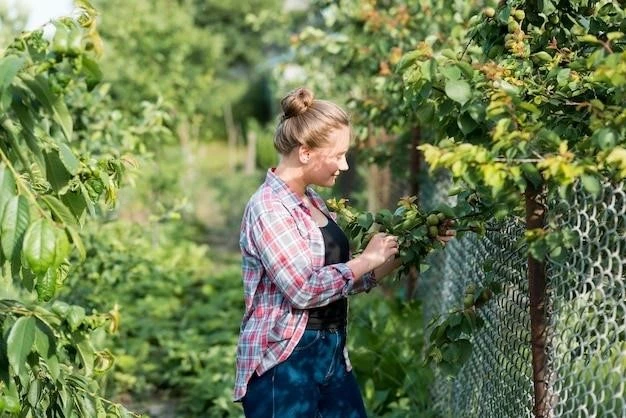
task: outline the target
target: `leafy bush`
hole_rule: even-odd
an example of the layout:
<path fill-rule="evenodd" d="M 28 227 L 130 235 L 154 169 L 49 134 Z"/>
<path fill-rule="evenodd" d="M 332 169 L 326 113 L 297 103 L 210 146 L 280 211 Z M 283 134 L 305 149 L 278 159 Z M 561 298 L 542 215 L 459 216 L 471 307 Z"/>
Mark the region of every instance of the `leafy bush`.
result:
<path fill-rule="evenodd" d="M 68 298 L 103 311 L 119 309 L 121 317 L 119 332 L 110 342 L 110 348 L 117 359 L 109 389 L 118 396 L 125 395 L 141 404 L 146 397 L 167 396 L 178 406 L 178 416 L 239 416 L 240 407 L 231 402 L 231 392 L 234 382 L 235 345 L 243 306 L 238 262 L 228 255 L 220 257 L 209 252 L 207 247 L 182 240 L 168 239 L 167 231 L 161 231 L 161 243 L 157 246 L 153 245 L 145 227 L 120 222 L 100 226 L 86 238 L 88 260 L 70 273 L 73 291 Z"/>
<path fill-rule="evenodd" d="M 348 341 L 350 356 L 367 408 L 371 415 L 378 417 L 402 417 L 413 416 L 428 417 L 433 416 L 430 410 L 429 388 L 433 378 L 431 370 L 423 365 L 424 336 L 422 326 L 422 311 L 419 301 L 406 302 L 399 299 L 385 299 L 377 295 L 352 297 L 350 305 L 350 322 Z"/>

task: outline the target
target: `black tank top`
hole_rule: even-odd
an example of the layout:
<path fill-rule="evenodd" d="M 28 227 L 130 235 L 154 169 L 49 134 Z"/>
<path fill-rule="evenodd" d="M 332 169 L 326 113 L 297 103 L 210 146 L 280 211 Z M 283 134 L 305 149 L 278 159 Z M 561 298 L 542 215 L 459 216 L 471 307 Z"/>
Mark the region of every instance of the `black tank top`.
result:
<path fill-rule="evenodd" d="M 307 329 L 315 329 L 342 328 L 346 326 L 347 322 L 347 298 L 341 298 L 325 306 L 316 308 L 309 309 L 309 318 L 307 324 Z M 324 240 L 325 252 L 325 265 L 349 262 L 349 242 L 347 237 L 338 225 L 328 217 L 328 224 L 320 228 Z"/>

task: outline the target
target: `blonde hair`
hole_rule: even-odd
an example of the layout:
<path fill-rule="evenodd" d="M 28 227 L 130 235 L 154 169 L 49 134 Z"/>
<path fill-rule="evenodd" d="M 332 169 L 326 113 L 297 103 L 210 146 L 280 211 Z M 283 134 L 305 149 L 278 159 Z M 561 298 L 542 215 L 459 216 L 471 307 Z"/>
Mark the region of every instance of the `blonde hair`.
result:
<path fill-rule="evenodd" d="M 308 88 L 297 88 L 289 93 L 281 100 L 282 114 L 279 120 L 274 139 L 274 146 L 281 155 L 286 155 L 300 145 L 304 145 L 312 149 L 327 145 L 330 131 L 346 126 L 350 126 L 349 116 L 341 107 L 329 101 L 315 99 L 313 94 Z"/>

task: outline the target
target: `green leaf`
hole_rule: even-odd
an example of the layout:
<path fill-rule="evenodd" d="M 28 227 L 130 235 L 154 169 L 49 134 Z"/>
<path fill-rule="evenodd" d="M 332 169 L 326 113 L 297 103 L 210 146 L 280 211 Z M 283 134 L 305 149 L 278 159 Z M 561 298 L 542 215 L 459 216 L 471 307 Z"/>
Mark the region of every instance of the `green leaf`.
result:
<path fill-rule="evenodd" d="M 8 167 L 7 167 L 2 163 L 0 166 L 0 223 L 3 216 L 4 208 L 7 203 L 12 197 L 16 195 L 16 186 L 15 181 L 11 172 Z"/>
<path fill-rule="evenodd" d="M 79 224 L 76 217 L 72 213 L 68 207 L 55 197 L 51 195 L 46 195 L 41 198 L 51 210 L 57 221 L 61 222 L 64 226 L 68 227 L 72 227 L 79 228 Z"/>
<path fill-rule="evenodd" d="M 49 357 L 43 360 L 48 367 L 50 374 L 54 379 L 58 381 L 60 376 L 60 367 L 58 358 L 56 354 L 54 354 Z"/>
<path fill-rule="evenodd" d="M 35 336 L 35 340 L 34 344 L 35 350 L 42 358 L 46 359 L 55 354 L 54 345 L 54 336 L 52 332 L 48 326 L 41 320 L 37 319 L 36 321 Z"/>
<path fill-rule="evenodd" d="M 61 200 L 66 207 L 69 208 L 74 217 L 78 220 L 78 224 L 80 224 L 80 220 L 85 211 L 86 207 L 85 199 L 82 194 L 78 191 L 72 191 L 70 190 L 61 196 Z"/>
<path fill-rule="evenodd" d="M 23 235 L 28 226 L 30 218 L 29 207 L 27 200 L 24 196 L 19 195 L 11 198 L 5 206 L 3 216 L 0 225 L 0 234 L 3 253 L 7 259 L 11 259 L 14 255 L 20 251 Z"/>
<path fill-rule="evenodd" d="M 499 22 L 505 25 L 508 23 L 508 18 L 509 20 L 511 10 L 511 6 L 505 3 L 506 4 L 502 7 L 498 9 L 497 18 Z"/>
<path fill-rule="evenodd" d="M 55 230 L 48 220 L 44 219 L 39 219 L 30 225 L 24 236 L 24 245 L 23 252 L 27 263 L 33 272 L 39 275 L 44 274 L 53 264 L 55 260 L 56 242 Z"/>
<path fill-rule="evenodd" d="M 473 67 L 468 62 L 462 61 L 460 61 L 455 64 L 461 69 L 461 70 L 467 79 L 471 80 L 472 79 L 475 71 Z"/>
<path fill-rule="evenodd" d="M 71 175 L 75 175 L 80 167 L 80 162 L 75 156 L 72 150 L 65 144 L 61 143 L 59 146 L 59 155 L 60 159 L 64 166 Z"/>
<path fill-rule="evenodd" d="M 581 180 L 582 184 L 586 191 L 587 191 L 593 196 L 597 198 L 600 194 L 602 187 L 598 177 L 591 175 L 582 175 Z"/>
<path fill-rule="evenodd" d="M 91 59 L 84 55 L 82 55 L 82 71 L 85 76 L 85 81 L 87 85 L 87 89 L 90 91 L 102 80 L 103 74 L 97 62 Z"/>
<path fill-rule="evenodd" d="M 25 63 L 25 59 L 12 55 L 3 57 L 0 61 L 0 94 L 2 94 L 7 87 L 12 84 L 13 80 Z"/>
<path fill-rule="evenodd" d="M 543 182 L 543 178 L 541 174 L 535 165 L 531 163 L 525 163 L 521 165 L 524 176 L 530 183 L 536 187 L 539 187 Z"/>
<path fill-rule="evenodd" d="M 68 311 L 66 319 L 72 330 L 75 331 L 81 324 L 85 317 L 85 311 L 83 307 L 77 306 L 71 306 Z"/>
<path fill-rule="evenodd" d="M 12 327 L 7 340 L 7 351 L 9 362 L 17 375 L 21 375 L 24 370 L 26 359 L 32 348 L 34 343 L 36 322 L 34 317 L 30 316 L 19 317 Z"/>
<path fill-rule="evenodd" d="M 593 144 L 597 147 L 603 150 L 606 150 L 614 148 L 618 140 L 618 134 L 613 129 L 607 128 L 602 128 L 594 133 L 591 139 Z"/>
<path fill-rule="evenodd" d="M 66 227 L 66 228 L 71 238 L 72 242 L 78 251 L 80 260 L 84 261 L 86 257 L 86 250 L 83 243 L 79 233 L 77 229 L 73 227 Z"/>
<path fill-rule="evenodd" d="M 73 123 L 70 112 L 61 97 L 58 97 L 53 94 L 51 90 L 48 82 L 44 76 L 39 75 L 34 78 L 27 77 L 23 77 L 24 82 L 29 88 L 37 99 L 48 111 L 52 116 L 54 120 L 61 128 L 65 137 L 69 141 L 71 142 L 73 130 Z"/>
<path fill-rule="evenodd" d="M 29 404 L 34 408 L 38 406 L 42 391 L 42 388 L 39 380 L 35 379 L 30 381 L 30 385 L 28 389 L 27 399 Z"/>
<path fill-rule="evenodd" d="M 470 133 L 475 130 L 478 126 L 477 122 L 466 112 L 459 114 L 457 120 L 457 124 L 461 131 L 466 135 Z"/>
<path fill-rule="evenodd" d="M 34 135 L 34 130 L 36 123 L 31 109 L 27 108 L 23 103 L 16 101 L 12 106 L 21 124 L 23 136 L 28 147 L 33 154 L 37 163 L 43 172 L 45 172 L 45 162 L 42 150 L 39 145 L 39 139 Z"/>
<path fill-rule="evenodd" d="M 539 3 L 539 7 L 542 8 L 543 13 L 547 16 L 548 16 L 556 11 L 556 6 L 554 5 L 552 0 L 541 0 Z"/>
<path fill-rule="evenodd" d="M 87 376 L 91 375 L 93 372 L 95 356 L 95 351 L 93 346 L 90 341 L 84 340 L 79 343 L 76 346 L 79 352 L 82 359 L 85 370 Z"/>
<path fill-rule="evenodd" d="M 567 84 L 570 76 L 571 71 L 569 68 L 565 68 L 558 71 L 557 76 L 557 82 L 559 86 L 563 86 Z"/>
<path fill-rule="evenodd" d="M 451 81 L 459 80 L 461 77 L 461 71 L 458 67 L 454 66 L 449 66 L 445 67 L 442 67 L 440 71 L 442 75 Z"/>
<path fill-rule="evenodd" d="M 61 189 L 68 183 L 72 176 L 66 169 L 57 152 L 53 151 L 45 154 L 44 156 L 46 164 L 46 176 L 53 188 L 57 191 Z"/>
<path fill-rule="evenodd" d="M 446 83 L 445 90 L 447 96 L 451 99 L 463 105 L 471 98 L 471 90 L 470 85 L 466 82 L 462 80 L 454 80 Z"/>

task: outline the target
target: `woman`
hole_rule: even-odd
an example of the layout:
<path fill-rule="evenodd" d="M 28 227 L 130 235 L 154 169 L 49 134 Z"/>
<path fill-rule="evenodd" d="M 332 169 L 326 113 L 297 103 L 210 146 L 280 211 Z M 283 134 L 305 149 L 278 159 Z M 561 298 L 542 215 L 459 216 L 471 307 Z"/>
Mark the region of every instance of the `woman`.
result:
<path fill-rule="evenodd" d="M 245 309 L 237 352 L 237 373 L 234 400 L 242 401 L 246 417 L 312 417 L 330 417 L 345 418 L 366 416 L 362 398 L 349 362 L 345 344 L 348 295 L 370 290 L 376 285 L 376 279 L 386 275 L 399 266 L 397 237 L 381 233 L 375 235 L 360 256 L 350 258 L 348 239 L 338 226 L 323 201 L 310 185 L 331 187 L 340 173 L 348 169 L 346 155 L 350 144 L 351 130 L 348 115 L 338 106 L 328 101 L 316 100 L 308 89 L 300 88 L 288 94 L 281 102 L 283 113 L 276 131 L 274 144 L 281 157 L 277 167 L 268 171 L 265 181 L 248 202 L 243 216 L 240 239 L 243 262 Z"/>

